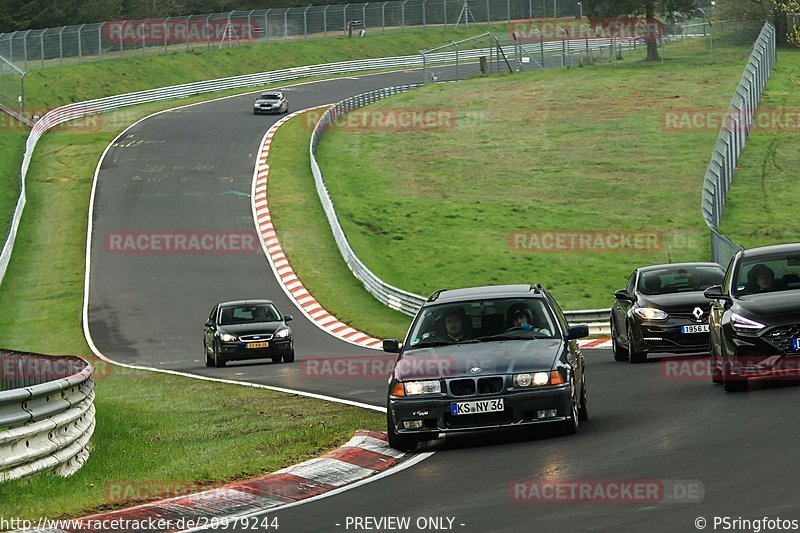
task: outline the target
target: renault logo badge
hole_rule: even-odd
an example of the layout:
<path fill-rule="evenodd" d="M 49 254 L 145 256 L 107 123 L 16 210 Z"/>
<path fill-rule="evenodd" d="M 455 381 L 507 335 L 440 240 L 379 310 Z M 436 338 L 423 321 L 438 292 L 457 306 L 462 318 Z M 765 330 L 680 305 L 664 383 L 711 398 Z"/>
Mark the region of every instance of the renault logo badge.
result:
<path fill-rule="evenodd" d="M 479 367 L 472 367 L 471 369 L 470 367 L 470 372 L 474 374 L 480 373 L 483 370 Z"/>
<path fill-rule="evenodd" d="M 703 314 L 703 310 L 699 307 L 695 307 L 692 313 L 697 320 L 699 320 L 702 318 Z"/>

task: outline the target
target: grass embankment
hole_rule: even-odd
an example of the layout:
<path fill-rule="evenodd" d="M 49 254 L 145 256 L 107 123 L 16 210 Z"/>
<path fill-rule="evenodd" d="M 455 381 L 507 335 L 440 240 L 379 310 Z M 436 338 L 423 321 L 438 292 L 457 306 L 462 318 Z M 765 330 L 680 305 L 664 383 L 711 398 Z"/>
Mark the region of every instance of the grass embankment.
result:
<path fill-rule="evenodd" d="M 319 148 L 319 160 L 344 229 L 358 256 L 382 279 L 404 289 L 425 295 L 438 288 L 503 283 L 538 282 L 551 289 L 565 309 L 609 307 L 612 291 L 621 287 L 634 267 L 652 262 L 708 259 L 707 233 L 699 212 L 702 179 L 717 132 L 710 129 L 667 129 L 663 113 L 673 109 L 726 109 L 749 54 L 749 45 L 714 39 L 715 63 L 709 64 L 709 43 L 705 40 L 686 41 L 668 46 L 666 63 L 651 64 L 629 57 L 616 65 L 540 72 L 426 87 L 373 105 L 370 110 L 444 110 L 455 114 L 455 121 L 439 129 L 403 130 L 390 127 L 368 131 L 339 128 L 327 133 Z M 644 252 L 542 252 L 512 247 L 508 238 L 518 230 L 628 233 L 644 231 L 664 232 L 663 246 Z M 338 301 L 329 305 L 337 313 Z"/>
<path fill-rule="evenodd" d="M 800 221 L 797 216 L 797 207 L 800 203 L 800 190 L 797 186 L 797 169 L 800 162 L 800 123 L 797 118 L 800 107 L 800 49 L 781 49 L 778 53 L 778 59 L 759 106 L 759 115 L 762 119 L 756 121 L 751 131 L 736 170 L 721 228 L 733 241 L 747 247 L 800 241 Z M 773 125 L 773 118 L 778 121 Z"/>
<path fill-rule="evenodd" d="M 366 330 L 378 338 L 401 338 L 407 330 L 410 318 L 383 305 L 371 296 L 354 276 L 344 261 L 335 243 L 326 217 L 318 197 L 310 167 L 308 147 L 311 134 L 310 124 L 315 124 L 322 111 L 313 111 L 290 120 L 279 129 L 271 145 L 269 158 L 270 170 L 268 185 L 270 210 L 272 221 L 288 259 L 307 289 L 326 307 L 331 303 L 335 304 L 335 316 L 352 327 Z"/>

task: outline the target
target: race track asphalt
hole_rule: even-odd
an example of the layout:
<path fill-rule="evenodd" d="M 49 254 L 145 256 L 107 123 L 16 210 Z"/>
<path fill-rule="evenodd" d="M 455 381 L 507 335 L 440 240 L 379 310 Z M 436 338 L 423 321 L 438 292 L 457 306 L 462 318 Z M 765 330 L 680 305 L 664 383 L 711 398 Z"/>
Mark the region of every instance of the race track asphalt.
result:
<path fill-rule="evenodd" d="M 800 388 L 789 385 L 757 384 L 744 394 L 726 394 L 707 379 L 671 379 L 662 360 L 640 365 L 615 363 L 607 350 L 587 350 L 591 418 L 576 436 L 519 433 L 469 436 L 434 443 L 435 455 L 412 468 L 338 495 L 274 513 L 283 532 L 397 530 L 353 528 L 355 517 L 412 517 L 410 531 L 422 531 L 415 521 L 422 517 L 453 517 L 452 531 L 697 531 L 695 519 L 702 516 L 713 531 L 713 516 L 800 519 L 794 497 L 800 468 L 794 458 L 800 427 L 796 414 Z M 385 378 L 353 379 L 310 379 L 299 364 L 234 363 L 223 369 L 206 369 L 202 357 L 202 325 L 215 302 L 248 297 L 271 297 L 284 314 L 293 314 L 298 361 L 315 356 L 391 357 L 334 339 L 304 319 L 278 286 L 263 254 L 160 254 L 113 253 L 105 247 L 108 236 L 124 231 L 253 231 L 250 197 L 255 152 L 261 137 L 277 117 L 251 115 L 249 94 L 159 114 L 134 126 L 110 148 L 99 173 L 94 209 L 87 327 L 97 348 L 110 359 L 126 363 L 298 389 L 378 405 L 384 404 Z M 669 501 L 532 503 L 514 501 L 512 484 L 518 480 L 561 481 L 599 480 L 614 481 L 649 480 L 685 480 L 679 487 L 703 488 L 700 503 L 673 503 Z M 322 81 L 286 89 L 293 110 L 333 102 L 370 89 L 419 81 L 419 71 Z"/>

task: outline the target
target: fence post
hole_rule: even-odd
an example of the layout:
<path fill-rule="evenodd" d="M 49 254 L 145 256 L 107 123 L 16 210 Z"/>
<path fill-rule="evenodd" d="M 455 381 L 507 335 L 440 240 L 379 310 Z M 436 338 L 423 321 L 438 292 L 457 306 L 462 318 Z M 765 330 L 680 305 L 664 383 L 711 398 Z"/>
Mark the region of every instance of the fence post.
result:
<path fill-rule="evenodd" d="M 46 33 L 47 29 L 45 29 L 41 32 L 40 37 L 40 53 L 41 63 L 42 69 L 44 66 L 44 34 Z"/>
<path fill-rule="evenodd" d="M 211 14 L 209 14 L 206 18 L 205 24 L 207 37 L 207 46 L 209 52 L 211 49 L 211 37 L 210 20 Z M 188 32 L 187 35 L 188 37 Z"/>
<path fill-rule="evenodd" d="M 98 28 L 98 51 L 99 59 L 102 59 L 103 57 L 102 31 L 105 25 L 105 22 L 101 22 Z"/>
<path fill-rule="evenodd" d="M 164 21 L 163 25 L 164 37 L 164 54 L 166 55 L 168 52 L 168 22 L 170 18 L 171 17 L 167 17 Z M 187 36 L 187 41 L 188 39 L 188 34 Z"/>
<path fill-rule="evenodd" d="M 288 14 L 291 9 L 292 8 L 287 8 L 284 12 L 284 40 L 288 40 Z"/>
<path fill-rule="evenodd" d="M 345 37 L 347 34 L 347 8 L 349 5 L 349 3 L 346 3 L 343 9 L 343 30 Z"/>
<path fill-rule="evenodd" d="M 146 45 L 145 40 L 146 30 L 146 26 L 148 19 L 145 19 L 140 25 L 142 36 L 141 42 L 142 46 L 142 56 L 146 55 L 145 54 L 145 47 Z"/>
<path fill-rule="evenodd" d="M 404 0 L 402 4 L 401 5 L 401 30 L 405 30 L 405 6 L 408 0 Z"/>
<path fill-rule="evenodd" d="M 447 0 L 442 0 L 443 8 L 443 15 L 444 29 L 448 28 L 447 27 Z"/>
<path fill-rule="evenodd" d="M 59 50 L 60 66 L 63 66 L 63 32 L 65 28 L 66 27 L 62 26 L 59 32 Z"/>
<path fill-rule="evenodd" d="M 193 15 L 189 15 L 185 21 L 185 38 L 186 50 L 187 54 L 191 50 L 190 45 L 191 40 L 190 37 L 191 26 L 190 22 Z"/>
<path fill-rule="evenodd" d="M 491 20 L 490 11 L 490 0 L 486 0 L 486 19 L 487 25 L 489 25 Z"/>
<path fill-rule="evenodd" d="M 382 4 L 381 8 L 382 28 L 382 34 L 385 34 L 385 8 L 388 1 L 386 1 Z"/>
<path fill-rule="evenodd" d="M 366 30 L 367 26 L 366 9 L 367 6 L 369 2 L 367 2 L 362 5 L 362 29 Z"/>
<path fill-rule="evenodd" d="M 23 54 L 24 66 L 24 70 L 28 70 L 28 59 L 27 44 L 27 40 L 29 33 L 33 30 L 27 30 L 23 35 Z"/>
<path fill-rule="evenodd" d="M 251 18 L 252 14 L 255 10 L 256 9 L 250 9 L 252 10 L 248 13 L 247 20 L 248 44 L 248 45 L 252 45 L 252 35 L 253 35 Z"/>
<path fill-rule="evenodd" d="M 530 0 L 528 1 L 529 13 L 529 20 L 531 20 L 533 19 L 532 12 L 532 0 Z"/>
<path fill-rule="evenodd" d="M 268 8 L 265 13 L 265 41 L 269 41 L 270 30 L 269 27 L 269 22 L 268 15 L 272 8 Z"/>
<path fill-rule="evenodd" d="M 427 0 L 422 0 L 422 20 L 423 32 L 426 28 L 426 4 Z"/>
<path fill-rule="evenodd" d="M 84 24 L 79 27 L 78 32 L 78 43 L 79 59 L 79 63 L 82 63 L 82 40 L 81 36 L 82 30 L 85 25 L 86 24 Z"/>
<path fill-rule="evenodd" d="M 507 0 L 507 22 L 510 23 L 511 17 L 511 11 L 510 4 L 510 0 Z"/>
<path fill-rule="evenodd" d="M 303 15 L 304 19 L 304 40 L 307 40 L 308 32 L 307 17 L 307 13 L 311 6 L 310 5 L 305 8 Z"/>

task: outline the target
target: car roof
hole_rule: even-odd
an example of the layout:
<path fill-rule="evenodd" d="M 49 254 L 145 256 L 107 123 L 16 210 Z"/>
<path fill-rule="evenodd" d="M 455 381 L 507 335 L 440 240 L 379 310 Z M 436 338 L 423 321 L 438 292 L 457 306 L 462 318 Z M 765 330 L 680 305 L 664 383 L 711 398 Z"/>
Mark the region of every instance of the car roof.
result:
<path fill-rule="evenodd" d="M 537 286 L 525 285 L 520 284 L 518 285 L 503 285 L 487 286 L 463 288 L 451 290 L 444 289 L 436 292 L 429 298 L 425 305 L 432 305 L 443 303 L 465 301 L 488 298 L 519 297 L 532 297 L 541 298 L 543 293 L 541 287 Z"/>
<path fill-rule="evenodd" d="M 800 243 L 785 243 L 787 244 L 782 244 L 759 247 L 744 250 L 742 253 L 742 257 L 749 258 L 770 255 L 777 253 L 794 252 L 800 252 Z"/>
<path fill-rule="evenodd" d="M 271 92 L 262 92 L 260 95 L 260 97 L 271 96 L 283 97 L 283 93 L 279 92 L 273 92 L 275 91 Z"/>
<path fill-rule="evenodd" d="M 250 300 L 241 300 L 222 302 L 218 304 L 221 307 L 233 306 L 244 305 L 267 304 L 273 304 L 272 300 L 262 299 L 252 299 Z"/>
<path fill-rule="evenodd" d="M 724 270 L 722 266 L 717 263 L 711 262 L 686 262 L 682 263 L 671 263 L 652 265 L 645 266 L 637 268 L 640 272 L 644 272 L 667 268 L 703 267 L 715 267 Z"/>

